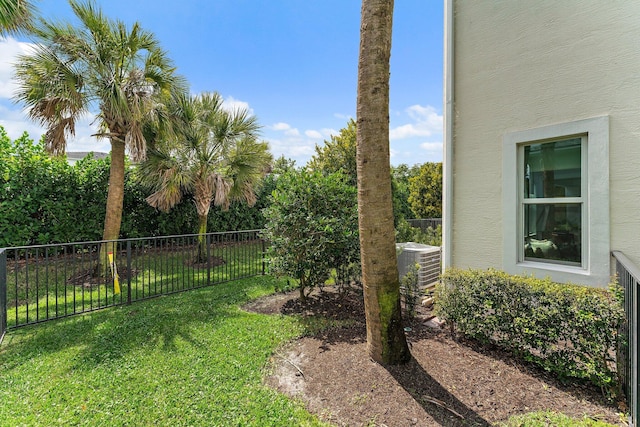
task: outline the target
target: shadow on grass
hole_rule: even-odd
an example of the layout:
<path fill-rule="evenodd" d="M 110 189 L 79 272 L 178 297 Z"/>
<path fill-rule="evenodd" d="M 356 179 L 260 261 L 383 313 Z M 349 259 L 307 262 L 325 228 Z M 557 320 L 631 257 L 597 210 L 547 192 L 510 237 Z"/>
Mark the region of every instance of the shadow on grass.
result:
<path fill-rule="evenodd" d="M 407 364 L 398 366 L 385 366 L 385 368 L 405 391 L 411 395 L 423 408 L 439 425 L 455 427 L 460 426 L 491 426 L 491 424 L 476 413 L 459 400 L 430 375 L 426 371 L 414 357 Z"/>
<path fill-rule="evenodd" d="M 258 277 L 172 295 L 159 297 L 125 306 L 121 306 L 26 327 L 11 331 L 0 348 L 6 370 L 46 353 L 53 353 L 80 346 L 74 369 L 91 369 L 99 365 L 119 360 L 132 351 L 141 347 L 160 348 L 167 352 L 175 352 L 179 343 L 201 348 L 205 345 L 194 336 L 193 330 L 204 324 L 213 329 L 222 323 L 242 314 L 235 306 L 249 299 L 248 293 L 273 288 L 270 277 Z"/>

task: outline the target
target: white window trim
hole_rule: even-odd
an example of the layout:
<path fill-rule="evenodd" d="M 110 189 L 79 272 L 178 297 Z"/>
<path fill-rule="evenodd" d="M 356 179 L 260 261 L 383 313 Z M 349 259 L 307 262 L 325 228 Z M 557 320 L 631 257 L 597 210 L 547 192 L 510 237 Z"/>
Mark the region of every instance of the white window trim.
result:
<path fill-rule="evenodd" d="M 578 283 L 602 287 L 607 285 L 610 280 L 609 183 L 609 116 L 591 118 L 526 130 L 507 133 L 503 138 L 503 269 L 510 274 L 532 274 L 538 277 L 550 277 L 553 281 Z M 520 217 L 518 162 L 518 148 L 536 141 L 565 138 L 584 134 L 587 138 L 586 173 L 586 205 L 583 211 L 583 252 L 584 256 L 582 267 L 531 261 L 521 261 L 522 243 L 519 237 L 521 224 Z"/>

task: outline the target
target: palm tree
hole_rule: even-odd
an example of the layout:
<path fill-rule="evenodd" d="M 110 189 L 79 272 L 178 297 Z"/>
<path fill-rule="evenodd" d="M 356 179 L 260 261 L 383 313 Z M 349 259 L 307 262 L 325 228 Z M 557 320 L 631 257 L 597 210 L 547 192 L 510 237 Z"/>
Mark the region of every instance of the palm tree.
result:
<path fill-rule="evenodd" d="M 359 227 L 367 336 L 367 346 L 370 357 L 381 364 L 399 364 L 411 359 L 402 324 L 398 272 L 396 254 L 391 188 L 389 141 L 389 79 L 393 0 L 363 0 L 362 5 L 357 98 L 357 159 Z"/>
<path fill-rule="evenodd" d="M 16 74 L 19 84 L 16 99 L 27 104 L 29 117 L 46 127 L 45 146 L 52 155 L 64 154 L 68 136 L 74 136 L 76 120 L 90 112 L 97 112 L 96 120 L 100 130 L 96 137 L 109 139 L 111 146 L 111 163 L 103 239 L 109 241 L 119 238 L 122 215 L 126 148 L 133 161 L 143 160 L 146 152 L 146 142 L 142 130 L 145 122 L 158 118 L 162 105 L 158 101 L 158 95 L 184 86 L 183 80 L 174 73 L 175 69 L 153 34 L 144 30 L 136 23 L 129 29 L 123 22 L 110 20 L 91 2 L 82 3 L 75 0 L 70 0 L 70 5 L 81 23 L 76 27 L 65 23 L 41 21 L 32 28 L 37 42 L 32 53 L 20 57 L 16 67 Z M 107 251 L 113 251 L 112 243 L 101 247 L 100 264 L 104 266 Z"/>
<path fill-rule="evenodd" d="M 207 258 L 205 234 L 207 230 L 207 220 L 211 204 L 227 209 L 232 200 L 246 201 L 251 207 L 256 201 L 255 189 L 267 171 L 272 160 L 267 143 L 256 141 L 259 126 L 255 118 L 245 110 L 228 111 L 223 108 L 221 96 L 216 93 L 204 93 L 198 96 L 180 95 L 175 97 L 170 112 L 173 124 L 173 138 L 169 138 L 149 151 L 147 160 L 140 165 L 140 175 L 142 180 L 152 187 L 154 192 L 146 200 L 151 206 L 166 212 L 179 202 L 186 193 L 193 197 L 199 220 L 199 246 L 197 262 L 205 262 Z"/>
<path fill-rule="evenodd" d="M 0 0 L 0 36 L 19 33 L 30 28 L 35 10 L 35 8 L 32 2 L 25 0 Z"/>

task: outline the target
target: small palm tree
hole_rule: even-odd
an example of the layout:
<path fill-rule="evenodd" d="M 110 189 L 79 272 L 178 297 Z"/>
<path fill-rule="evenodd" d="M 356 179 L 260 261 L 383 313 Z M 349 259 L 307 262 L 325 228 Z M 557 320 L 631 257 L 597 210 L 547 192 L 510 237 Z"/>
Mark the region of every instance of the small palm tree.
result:
<path fill-rule="evenodd" d="M 230 112 L 222 108 L 222 99 L 218 93 L 204 93 L 197 96 L 182 95 L 175 97 L 170 110 L 170 116 L 173 123 L 172 136 L 159 142 L 155 148 L 149 150 L 147 160 L 140 165 L 141 180 L 153 188 L 153 193 L 146 200 L 151 206 L 166 212 L 180 202 L 184 195 L 189 194 L 193 197 L 199 220 L 199 246 L 197 262 L 206 262 L 206 243 L 207 219 L 212 203 L 226 211 L 233 200 L 246 201 L 251 207 L 256 201 L 255 190 L 268 169 L 272 159 L 267 143 L 257 141 L 258 124 L 256 118 L 243 109 Z"/>
<path fill-rule="evenodd" d="M 31 26 L 35 8 L 32 2 L 25 0 L 0 0 L 0 36 L 11 34 L 16 34 L 28 30 Z"/>
<path fill-rule="evenodd" d="M 46 127 L 45 144 L 48 151 L 55 155 L 64 154 L 68 136 L 74 136 L 76 120 L 90 112 L 97 112 L 96 120 L 100 129 L 96 136 L 109 139 L 111 144 L 111 163 L 103 240 L 119 239 L 122 214 L 124 189 L 125 148 L 134 162 L 143 159 L 146 152 L 146 140 L 142 131 L 144 124 L 159 117 L 162 107 L 158 97 L 176 88 L 184 88 L 183 80 L 174 74 L 175 68 L 152 33 L 145 31 L 136 22 L 130 29 L 122 22 L 108 19 L 92 2 L 82 3 L 75 0 L 70 0 L 70 4 L 80 23 L 77 27 L 69 24 L 41 20 L 32 30 L 36 38 L 34 52 L 20 57 L 16 66 L 16 74 L 19 86 L 15 99 L 27 105 L 29 117 Z M 98 270 L 103 273 L 107 251 L 113 251 L 112 244 L 105 244 L 101 249 L 100 263 L 103 267 Z"/>

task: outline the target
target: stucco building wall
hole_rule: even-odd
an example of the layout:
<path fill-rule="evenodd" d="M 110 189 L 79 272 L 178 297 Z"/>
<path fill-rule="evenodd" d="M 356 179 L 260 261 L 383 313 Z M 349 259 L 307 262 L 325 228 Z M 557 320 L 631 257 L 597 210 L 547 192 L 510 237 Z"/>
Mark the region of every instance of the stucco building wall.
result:
<path fill-rule="evenodd" d="M 621 251 L 640 267 L 640 2 L 631 0 L 612 2 L 594 0 L 540 1 L 453 0 L 453 94 L 452 123 L 452 189 L 450 234 L 448 243 L 450 265 L 465 268 L 503 267 L 502 151 L 504 134 L 508 133 L 599 116 L 609 115 L 610 249 Z"/>

